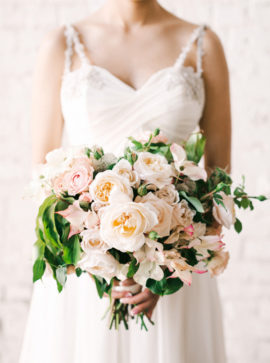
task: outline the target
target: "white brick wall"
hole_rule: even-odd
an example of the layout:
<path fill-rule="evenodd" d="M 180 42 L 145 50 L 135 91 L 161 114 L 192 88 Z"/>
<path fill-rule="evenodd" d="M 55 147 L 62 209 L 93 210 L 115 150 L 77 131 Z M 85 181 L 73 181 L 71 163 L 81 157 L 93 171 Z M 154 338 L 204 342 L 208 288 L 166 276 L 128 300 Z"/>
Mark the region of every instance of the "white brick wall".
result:
<path fill-rule="evenodd" d="M 87 0 L 0 0 L 0 97 L 1 101 L 0 114 L 1 123 L 0 142 L 0 174 L 1 208 L 0 212 L 1 230 L 0 259 L 0 363 L 13 363 L 17 362 L 31 294 L 31 247 L 34 240 L 33 229 L 34 212 L 30 202 L 22 201 L 20 197 L 21 190 L 29 174 L 30 147 L 29 126 L 29 116 L 32 74 L 36 53 L 42 36 L 49 30 L 67 20 L 73 21 L 84 16 L 85 12 L 99 5 L 100 1 Z M 270 193 L 270 165 L 268 159 L 270 152 L 270 104 L 269 100 L 270 88 L 270 0 L 167 0 L 162 3 L 180 16 L 195 21 L 208 23 L 220 36 L 224 45 L 231 73 L 232 108 L 233 116 L 233 177 L 240 179 L 242 173 L 246 173 L 248 189 L 253 193 Z M 241 214 L 244 225 L 244 231 L 239 237 L 230 232 L 225 235 L 231 254 L 231 262 L 226 272 L 219 280 L 223 305 L 228 357 L 229 363 L 263 363 L 270 362 L 270 250 L 269 203 L 258 205 L 258 209 L 249 215 Z"/>

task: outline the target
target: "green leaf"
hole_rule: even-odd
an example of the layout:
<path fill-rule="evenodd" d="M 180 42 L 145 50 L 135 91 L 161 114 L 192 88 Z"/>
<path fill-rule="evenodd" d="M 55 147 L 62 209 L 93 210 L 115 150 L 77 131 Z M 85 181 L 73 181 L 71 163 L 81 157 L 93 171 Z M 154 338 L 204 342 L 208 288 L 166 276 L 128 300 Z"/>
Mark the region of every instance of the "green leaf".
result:
<path fill-rule="evenodd" d="M 91 155 L 91 149 L 87 147 L 85 149 L 85 154 L 86 154 L 89 159 Z"/>
<path fill-rule="evenodd" d="M 179 191 L 179 195 L 181 196 L 189 202 L 196 210 L 196 211 L 200 213 L 204 213 L 204 209 L 199 199 L 196 199 L 198 198 L 188 196 L 185 191 Z"/>
<path fill-rule="evenodd" d="M 37 281 L 37 280 L 41 279 L 45 271 L 46 265 L 44 260 L 38 259 L 37 259 L 34 264 L 33 267 L 33 282 Z"/>
<path fill-rule="evenodd" d="M 45 244 L 41 239 L 39 239 L 35 242 L 34 247 L 35 260 L 36 259 L 40 259 L 40 260 L 44 258 Z"/>
<path fill-rule="evenodd" d="M 160 129 L 158 128 L 156 128 L 153 133 L 154 138 L 155 137 L 159 135 L 160 133 Z"/>
<path fill-rule="evenodd" d="M 81 254 L 81 249 L 80 245 L 79 236 L 77 235 L 73 235 L 67 242 L 63 248 L 63 258 L 66 264 L 69 264 L 76 265 L 80 258 Z"/>
<path fill-rule="evenodd" d="M 143 147 L 142 143 L 137 141 L 133 139 L 132 141 L 131 139 L 131 141 L 135 147 L 135 150 L 138 151 L 143 149 Z"/>
<path fill-rule="evenodd" d="M 179 290 L 183 285 L 183 282 L 178 278 L 168 278 L 168 277 L 171 273 L 167 270 L 165 270 L 164 276 L 162 280 L 158 281 L 157 281 L 153 279 L 148 279 L 146 283 L 146 286 L 154 293 L 158 295 L 167 295 L 172 294 Z"/>
<path fill-rule="evenodd" d="M 65 284 L 67 279 L 67 267 L 65 266 L 61 266 L 56 269 L 56 278 L 59 283 L 60 284 L 64 287 Z"/>
<path fill-rule="evenodd" d="M 83 272 L 81 268 L 80 269 L 79 267 L 75 269 L 76 276 L 79 277 L 80 277 Z"/>
<path fill-rule="evenodd" d="M 107 285 L 106 280 L 98 276 L 94 275 L 92 275 L 96 284 L 97 291 L 100 298 L 102 298 L 106 289 Z"/>
<path fill-rule="evenodd" d="M 57 250 L 57 249 L 61 248 L 62 243 L 61 243 L 59 235 L 56 227 L 55 216 L 55 209 L 57 202 L 56 200 L 55 202 L 46 208 L 43 213 L 42 218 L 43 225 L 44 231 L 45 242 Z"/>
<path fill-rule="evenodd" d="M 150 231 L 148 235 L 149 238 L 153 240 L 157 240 L 159 237 L 158 233 L 155 231 Z"/>
<path fill-rule="evenodd" d="M 55 195 L 51 195 L 45 199 L 39 208 L 38 214 L 36 218 L 36 226 L 35 231 L 38 238 L 38 239 L 42 239 L 45 243 L 44 230 L 44 226 L 42 220 L 43 215 L 45 210 L 57 201 L 57 197 Z"/>
<path fill-rule="evenodd" d="M 148 191 L 145 184 L 142 184 L 142 186 L 141 184 L 137 190 L 138 195 L 142 196 L 146 195 Z"/>
<path fill-rule="evenodd" d="M 193 266 L 197 264 L 198 262 L 197 257 L 197 253 L 195 249 L 193 248 L 190 248 L 186 249 L 181 249 L 181 255 L 186 261 L 189 265 Z"/>
<path fill-rule="evenodd" d="M 62 285 L 56 280 L 58 292 L 60 293 L 63 289 L 63 285 Z"/>
<path fill-rule="evenodd" d="M 266 201 L 268 199 L 263 195 L 261 195 L 254 198 L 256 199 L 262 202 L 262 201 Z"/>
<path fill-rule="evenodd" d="M 234 224 L 234 228 L 237 233 L 240 233 L 242 230 L 242 224 L 240 220 L 236 218 L 236 222 Z"/>
<path fill-rule="evenodd" d="M 132 278 L 137 271 L 139 267 L 140 264 L 138 263 L 137 262 L 136 258 L 133 258 L 130 263 L 127 275 L 127 278 Z"/>
<path fill-rule="evenodd" d="M 250 202 L 248 198 L 243 198 L 241 201 L 241 207 L 244 207 L 242 208 L 247 209 L 249 206 Z"/>
<path fill-rule="evenodd" d="M 187 159 L 193 161 L 198 164 L 200 160 L 204 153 L 205 144 L 206 142 L 206 138 L 200 133 L 194 133 L 196 134 L 192 134 L 185 144 L 185 150 L 187 155 Z"/>

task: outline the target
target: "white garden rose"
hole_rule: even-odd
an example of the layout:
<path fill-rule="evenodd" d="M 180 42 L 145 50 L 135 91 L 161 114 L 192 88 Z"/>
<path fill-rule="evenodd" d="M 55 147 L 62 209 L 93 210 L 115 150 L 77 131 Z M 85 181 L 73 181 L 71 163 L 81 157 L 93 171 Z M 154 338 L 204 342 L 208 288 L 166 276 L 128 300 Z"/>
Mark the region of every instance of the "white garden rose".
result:
<path fill-rule="evenodd" d="M 87 253 L 87 254 L 92 253 L 93 250 L 100 250 L 104 252 L 108 250 L 110 248 L 102 240 L 100 236 L 100 230 L 98 229 L 88 229 L 81 232 L 80 235 L 82 238 L 81 249 L 82 247 L 83 251 Z"/>
<path fill-rule="evenodd" d="M 125 159 L 121 159 L 113 168 L 112 170 L 119 175 L 127 179 L 130 185 L 133 186 L 138 187 L 140 180 L 138 175 L 132 168 L 131 164 Z"/>
<path fill-rule="evenodd" d="M 141 203 L 127 202 L 122 204 L 117 204 L 115 203 L 100 210 L 100 222 L 101 220 L 100 228 L 101 238 L 111 247 L 113 247 L 123 252 L 129 251 L 132 252 L 138 250 L 145 242 L 145 237 L 144 233 L 150 232 L 158 222 L 157 211 L 150 205 Z"/>
<path fill-rule="evenodd" d="M 137 196 L 136 201 L 140 201 L 142 203 L 150 203 L 157 211 L 158 220 L 158 224 L 154 226 L 152 230 L 158 233 L 159 236 L 162 237 L 168 236 L 170 233 L 171 223 L 172 217 L 173 207 L 171 206 L 165 201 L 159 198 L 154 194 L 150 192 L 149 193 L 142 197 L 138 197 Z"/>
<path fill-rule="evenodd" d="M 226 194 L 222 191 L 218 193 L 222 196 L 222 198 L 224 205 L 223 207 L 220 203 L 219 205 L 214 201 L 213 211 L 213 215 L 216 220 L 219 224 L 221 224 L 227 228 L 228 229 L 234 224 L 236 220 L 235 207 L 233 197 Z"/>
<path fill-rule="evenodd" d="M 116 276 L 121 275 L 121 265 L 110 253 L 95 249 L 90 253 L 86 253 L 82 259 L 78 262 L 77 266 L 86 271 L 90 273 L 105 278 L 108 284 L 112 277 Z"/>
<path fill-rule="evenodd" d="M 133 196 L 133 192 L 131 187 L 127 179 L 110 170 L 106 170 L 106 171 L 98 173 L 94 180 L 91 184 L 89 190 L 90 194 L 94 201 L 102 204 L 106 204 L 110 203 L 112 198 L 117 198 L 119 195 L 124 194 L 131 200 Z"/>
<path fill-rule="evenodd" d="M 172 184 L 168 184 L 170 185 L 166 185 L 157 191 L 155 193 L 156 196 L 161 199 L 167 202 L 168 204 L 173 205 L 179 202 L 179 194 L 174 185 Z"/>
<path fill-rule="evenodd" d="M 167 160 L 164 156 L 157 154 L 153 154 L 149 152 L 142 152 L 138 154 L 138 158 L 134 164 L 134 169 L 138 174 L 141 179 L 149 183 L 153 183 L 159 188 L 161 188 L 167 184 L 171 184 L 171 178 L 173 174 L 172 165 L 168 164 Z"/>

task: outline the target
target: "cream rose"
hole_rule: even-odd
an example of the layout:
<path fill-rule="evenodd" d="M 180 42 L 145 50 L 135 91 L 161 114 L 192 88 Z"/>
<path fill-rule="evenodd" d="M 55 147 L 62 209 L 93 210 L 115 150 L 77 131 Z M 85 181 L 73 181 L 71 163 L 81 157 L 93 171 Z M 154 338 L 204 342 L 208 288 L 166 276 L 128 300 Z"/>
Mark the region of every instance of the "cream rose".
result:
<path fill-rule="evenodd" d="M 171 206 L 165 201 L 159 198 L 155 195 L 153 193 L 149 192 L 149 193 L 142 197 L 138 197 L 137 196 L 136 201 L 140 201 L 142 203 L 150 203 L 157 211 L 158 220 L 158 224 L 154 226 L 152 230 L 157 232 L 160 237 L 164 237 L 169 235 L 170 233 L 172 215 L 173 207 Z"/>
<path fill-rule="evenodd" d="M 131 164 L 125 159 L 121 159 L 113 168 L 112 170 L 119 175 L 127 179 L 130 185 L 135 187 L 139 185 L 140 181 L 137 172 L 133 171 L 132 168 Z"/>
<path fill-rule="evenodd" d="M 155 192 L 155 195 L 159 198 L 167 202 L 168 204 L 173 205 L 179 202 L 179 196 L 178 192 L 173 184 L 168 184 L 170 185 L 167 185 Z"/>
<path fill-rule="evenodd" d="M 236 220 L 235 209 L 234 201 L 232 196 L 228 196 L 222 191 L 218 193 L 222 196 L 222 198 L 224 205 L 223 207 L 220 203 L 219 205 L 214 201 L 213 211 L 213 215 L 216 220 L 218 223 L 223 225 L 228 229 L 234 224 Z"/>
<path fill-rule="evenodd" d="M 172 216 L 172 224 L 171 228 L 175 228 L 177 226 L 181 226 L 184 228 L 189 226 L 192 224 L 193 218 L 196 213 L 191 209 L 189 207 L 187 201 L 183 199 L 179 203 L 174 206 Z"/>
<path fill-rule="evenodd" d="M 127 196 L 131 200 L 133 196 L 133 192 L 131 187 L 127 179 L 110 170 L 98 173 L 94 180 L 91 184 L 89 190 L 90 194 L 94 201 L 103 204 L 109 204 L 112 198 L 113 197 L 117 198 L 117 195 L 123 194 Z"/>
<path fill-rule="evenodd" d="M 151 206 L 141 203 L 128 202 L 121 204 L 114 204 L 99 210 L 101 223 L 100 228 L 101 238 L 111 247 L 118 249 L 123 252 L 129 251 L 132 252 L 138 250 L 145 242 L 145 237 L 144 233 L 150 232 L 158 222 L 157 212 Z"/>
<path fill-rule="evenodd" d="M 209 271 L 211 276 L 216 276 L 220 274 L 224 271 L 227 266 L 230 257 L 228 251 L 223 251 L 222 249 L 221 251 L 217 251 L 214 256 L 207 265 Z"/>
<path fill-rule="evenodd" d="M 78 262 L 77 266 L 86 271 L 90 273 L 104 278 L 109 283 L 112 277 L 117 276 L 121 270 L 121 266 L 117 260 L 108 252 L 104 253 L 103 251 L 98 250 L 94 250 L 90 253 L 85 254 L 83 258 Z"/>
<path fill-rule="evenodd" d="M 82 241 L 81 246 L 84 252 L 88 253 L 86 254 L 92 253 L 93 250 L 96 250 L 107 251 L 109 247 L 102 240 L 100 236 L 100 231 L 97 229 L 88 229 L 81 232 L 80 235 L 82 237 Z"/>
<path fill-rule="evenodd" d="M 167 184 L 171 184 L 171 178 L 173 174 L 173 170 L 170 164 L 168 164 L 167 159 L 163 156 L 158 154 L 154 154 L 147 152 L 142 152 L 138 154 L 138 158 L 134 165 L 134 169 L 138 174 L 141 179 L 149 183 L 153 183 L 159 188 L 161 188 Z"/>

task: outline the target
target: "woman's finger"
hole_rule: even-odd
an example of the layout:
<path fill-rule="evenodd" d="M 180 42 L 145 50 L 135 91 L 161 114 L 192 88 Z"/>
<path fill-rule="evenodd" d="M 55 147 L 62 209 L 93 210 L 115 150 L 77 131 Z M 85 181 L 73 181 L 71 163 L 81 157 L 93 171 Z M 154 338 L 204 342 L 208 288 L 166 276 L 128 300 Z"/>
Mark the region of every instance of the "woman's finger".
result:
<path fill-rule="evenodd" d="M 150 298 L 152 293 L 147 289 L 146 289 L 141 292 L 131 297 L 126 297 L 121 299 L 120 301 L 121 303 L 130 304 L 137 304 L 141 303 Z"/>
<path fill-rule="evenodd" d="M 134 282 L 133 278 L 129 278 L 124 280 L 121 282 L 121 285 L 126 286 L 130 286 L 135 284 L 135 280 Z"/>
<path fill-rule="evenodd" d="M 116 299 L 119 299 L 127 297 L 131 297 L 133 295 L 130 292 L 126 291 L 116 291 L 112 289 L 112 291 L 111 296 Z"/>
<path fill-rule="evenodd" d="M 146 301 L 142 303 L 135 307 L 131 310 L 131 314 L 134 315 L 139 314 L 143 312 L 147 312 L 151 307 L 152 309 L 153 301 Z"/>

